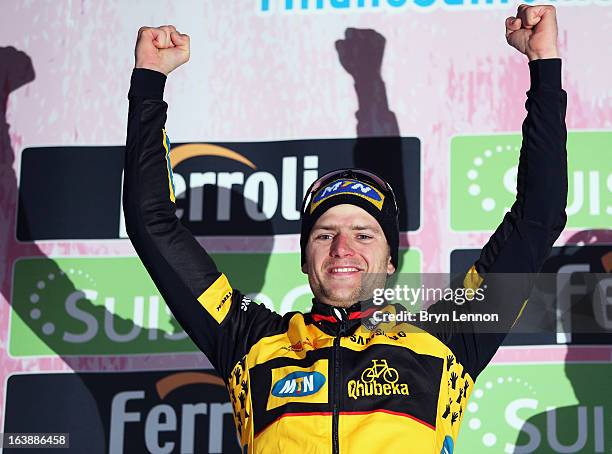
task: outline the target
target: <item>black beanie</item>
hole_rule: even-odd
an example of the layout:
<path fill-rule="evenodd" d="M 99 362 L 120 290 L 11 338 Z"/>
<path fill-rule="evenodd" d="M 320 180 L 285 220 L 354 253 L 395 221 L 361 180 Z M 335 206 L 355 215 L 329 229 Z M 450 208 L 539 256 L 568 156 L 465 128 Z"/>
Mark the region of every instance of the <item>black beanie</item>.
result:
<path fill-rule="evenodd" d="M 311 229 L 321 215 L 334 206 L 342 204 L 351 204 L 362 208 L 376 219 L 383 231 L 390 248 L 391 263 L 398 269 L 399 240 L 399 228 L 397 207 L 394 195 L 391 189 L 382 186 L 374 180 L 360 173 L 358 169 L 344 171 L 340 174 L 334 174 L 327 181 L 323 181 L 318 189 L 312 195 L 310 189 L 306 195 L 305 206 L 302 211 L 300 244 L 301 250 L 301 264 L 305 264 L 306 258 L 305 251 Z"/>

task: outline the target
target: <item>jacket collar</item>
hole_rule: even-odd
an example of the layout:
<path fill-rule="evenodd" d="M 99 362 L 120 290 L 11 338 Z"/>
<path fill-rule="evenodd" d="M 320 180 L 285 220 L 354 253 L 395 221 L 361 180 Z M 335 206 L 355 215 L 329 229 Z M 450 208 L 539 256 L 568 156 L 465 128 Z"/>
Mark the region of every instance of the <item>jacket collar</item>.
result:
<path fill-rule="evenodd" d="M 313 323 L 323 331 L 331 335 L 351 335 L 359 325 L 363 323 L 368 324 L 368 321 L 376 310 L 380 310 L 381 306 L 373 305 L 372 299 L 358 302 L 347 308 L 339 308 L 320 302 L 313 297 L 311 311 L 309 315 Z"/>

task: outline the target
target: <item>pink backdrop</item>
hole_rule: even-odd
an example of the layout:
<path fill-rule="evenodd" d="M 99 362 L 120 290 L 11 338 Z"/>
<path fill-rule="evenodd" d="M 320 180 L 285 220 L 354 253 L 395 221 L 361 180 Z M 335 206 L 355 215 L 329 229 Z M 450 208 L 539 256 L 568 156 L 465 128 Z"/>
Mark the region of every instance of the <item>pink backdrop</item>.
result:
<path fill-rule="evenodd" d="M 10 94 L 6 114 L 14 162 L 4 145 L 0 159 L 0 284 L 9 295 L 14 260 L 28 256 L 106 256 L 135 254 L 128 240 L 96 241 L 44 241 L 37 244 L 18 243 L 15 238 L 16 193 L 14 180 L 19 173 L 20 154 L 25 147 L 75 145 L 121 145 L 125 142 L 128 91 L 136 32 L 141 25 L 173 24 L 191 36 L 192 60 L 169 77 L 165 98 L 170 107 L 167 128 L 174 142 L 219 141 L 251 141 L 355 136 L 357 102 L 351 78 L 339 64 L 334 42 L 343 37 L 346 27 L 373 28 L 387 39 L 382 73 L 391 110 L 395 112 L 402 135 L 420 138 L 423 185 L 421 229 L 406 236 L 410 244 L 421 250 L 423 272 L 448 272 L 450 253 L 455 248 L 481 248 L 490 233 L 451 232 L 448 182 L 450 138 L 456 134 L 519 132 L 524 115 L 525 93 L 529 85 L 527 60 L 504 42 L 504 19 L 514 11 L 515 6 L 489 5 L 451 9 L 443 7 L 337 11 L 281 12 L 278 0 L 271 12 L 261 12 L 259 1 L 109 1 L 24 1 L 3 3 L 0 33 L 0 46 L 12 46 L 32 57 L 36 79 Z M 568 94 L 567 126 L 569 130 L 612 130 L 612 3 L 602 2 L 581 6 L 572 2 L 558 2 L 559 44 L 563 59 L 563 85 Z M 3 378 L 14 372 L 70 370 L 84 371 L 179 368 L 199 365 L 195 355 L 72 358 L 67 364 L 62 358 L 10 358 L 6 350 L 10 305 L 0 301 L 0 374 Z M 493 361 L 561 361 L 565 356 L 566 346 L 533 349 L 503 348 Z M 229 239 L 215 238 L 204 241 L 211 251 L 260 250 L 255 239 L 237 244 Z M 276 239 L 275 251 L 299 251 L 297 235 L 287 235 Z M 596 350 L 601 360 L 612 360 L 609 348 Z M 564 244 L 577 230 L 565 230 L 557 244 Z M 0 409 L 3 405 L 5 380 L 0 380 Z M 585 359 L 595 351 L 583 348 Z"/>

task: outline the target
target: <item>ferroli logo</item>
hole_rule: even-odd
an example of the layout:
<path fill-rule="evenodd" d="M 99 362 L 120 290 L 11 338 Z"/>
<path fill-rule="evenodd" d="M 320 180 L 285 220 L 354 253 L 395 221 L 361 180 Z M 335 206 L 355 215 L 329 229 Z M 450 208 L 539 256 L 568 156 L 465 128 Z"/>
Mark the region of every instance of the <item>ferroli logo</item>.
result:
<path fill-rule="evenodd" d="M 225 385 L 222 379 L 211 374 L 198 372 L 179 372 L 160 379 L 155 384 L 156 393 L 148 394 L 143 388 L 117 393 L 112 399 L 110 415 L 110 429 L 109 452 L 120 454 L 126 451 L 125 446 L 133 444 L 125 439 L 141 439 L 143 434 L 147 452 L 193 452 L 196 441 L 196 430 L 199 434 L 206 426 L 202 425 L 202 418 L 208 417 L 208 453 L 223 453 L 224 415 L 232 413 L 231 402 L 208 402 L 182 403 L 179 408 L 164 401 L 170 393 L 188 385 L 216 385 L 225 390 Z M 163 401 L 158 404 L 150 405 L 156 399 Z"/>
<path fill-rule="evenodd" d="M 348 393 L 348 397 L 355 399 L 368 396 L 409 395 L 409 389 L 407 383 L 398 383 L 400 377 L 398 371 L 394 368 L 390 367 L 385 359 L 379 360 L 372 360 L 372 366 L 363 371 L 359 380 L 349 380 L 347 388 Z"/>
<path fill-rule="evenodd" d="M 415 137 L 376 137 L 355 139 L 318 139 L 260 142 L 234 142 L 198 144 L 175 144 L 170 147 L 170 159 L 174 177 L 174 190 L 177 212 L 182 222 L 194 235 L 253 236 L 299 233 L 301 204 L 306 190 L 320 175 L 336 169 L 358 167 L 373 170 L 388 180 L 396 190 L 400 212 L 400 227 L 402 231 L 415 230 L 420 227 L 420 199 L 421 189 L 420 140 Z M 122 202 L 124 158 L 124 146 L 68 147 L 28 147 L 21 154 L 19 197 L 16 234 L 20 241 L 72 239 L 108 239 L 127 238 Z M 70 174 L 70 184 L 57 184 L 66 179 L 66 165 L 75 170 Z"/>
<path fill-rule="evenodd" d="M 297 371 L 289 374 L 285 377 L 279 380 L 273 385 L 272 394 L 277 397 L 302 397 L 314 394 L 322 388 L 325 382 L 325 377 L 322 373 L 315 371 L 310 372 L 304 371 Z"/>
<path fill-rule="evenodd" d="M 252 221 L 264 221 L 272 219 L 280 209 L 280 214 L 285 221 L 299 221 L 301 200 L 307 189 L 318 176 L 319 159 L 317 155 L 303 155 L 300 164 L 298 156 L 282 156 L 280 172 L 261 171 L 249 158 L 231 149 L 217 145 L 207 144 L 186 144 L 174 148 L 170 154 L 171 164 L 174 170 L 174 179 L 177 199 L 187 198 L 187 217 L 190 222 L 199 222 L 204 220 L 203 205 L 210 202 L 204 200 L 204 190 L 207 185 L 217 187 L 216 214 L 214 220 L 219 221 L 234 220 L 233 212 L 243 212 Z M 188 161 L 192 164 L 195 158 L 204 156 L 224 158 L 237 164 L 237 169 L 230 171 L 201 171 L 193 165 L 186 165 Z M 231 191 L 242 189 L 243 207 L 232 207 Z M 264 168 L 271 169 L 275 167 L 272 163 L 264 162 Z M 179 209 L 176 214 L 180 217 L 185 215 L 185 209 Z M 298 193 L 298 180 L 302 180 L 302 190 Z M 298 168 L 301 163 L 301 179 L 298 175 Z"/>

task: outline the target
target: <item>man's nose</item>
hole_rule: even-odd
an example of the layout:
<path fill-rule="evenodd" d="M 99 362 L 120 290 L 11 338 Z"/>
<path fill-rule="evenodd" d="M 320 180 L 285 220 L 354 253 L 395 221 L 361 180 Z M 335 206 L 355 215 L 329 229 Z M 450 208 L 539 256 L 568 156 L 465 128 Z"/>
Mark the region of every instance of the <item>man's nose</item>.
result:
<path fill-rule="evenodd" d="M 331 257 L 338 257 L 353 256 L 354 252 L 351 246 L 349 237 L 344 234 L 339 234 L 335 236 L 335 237 L 331 245 L 330 252 Z"/>

